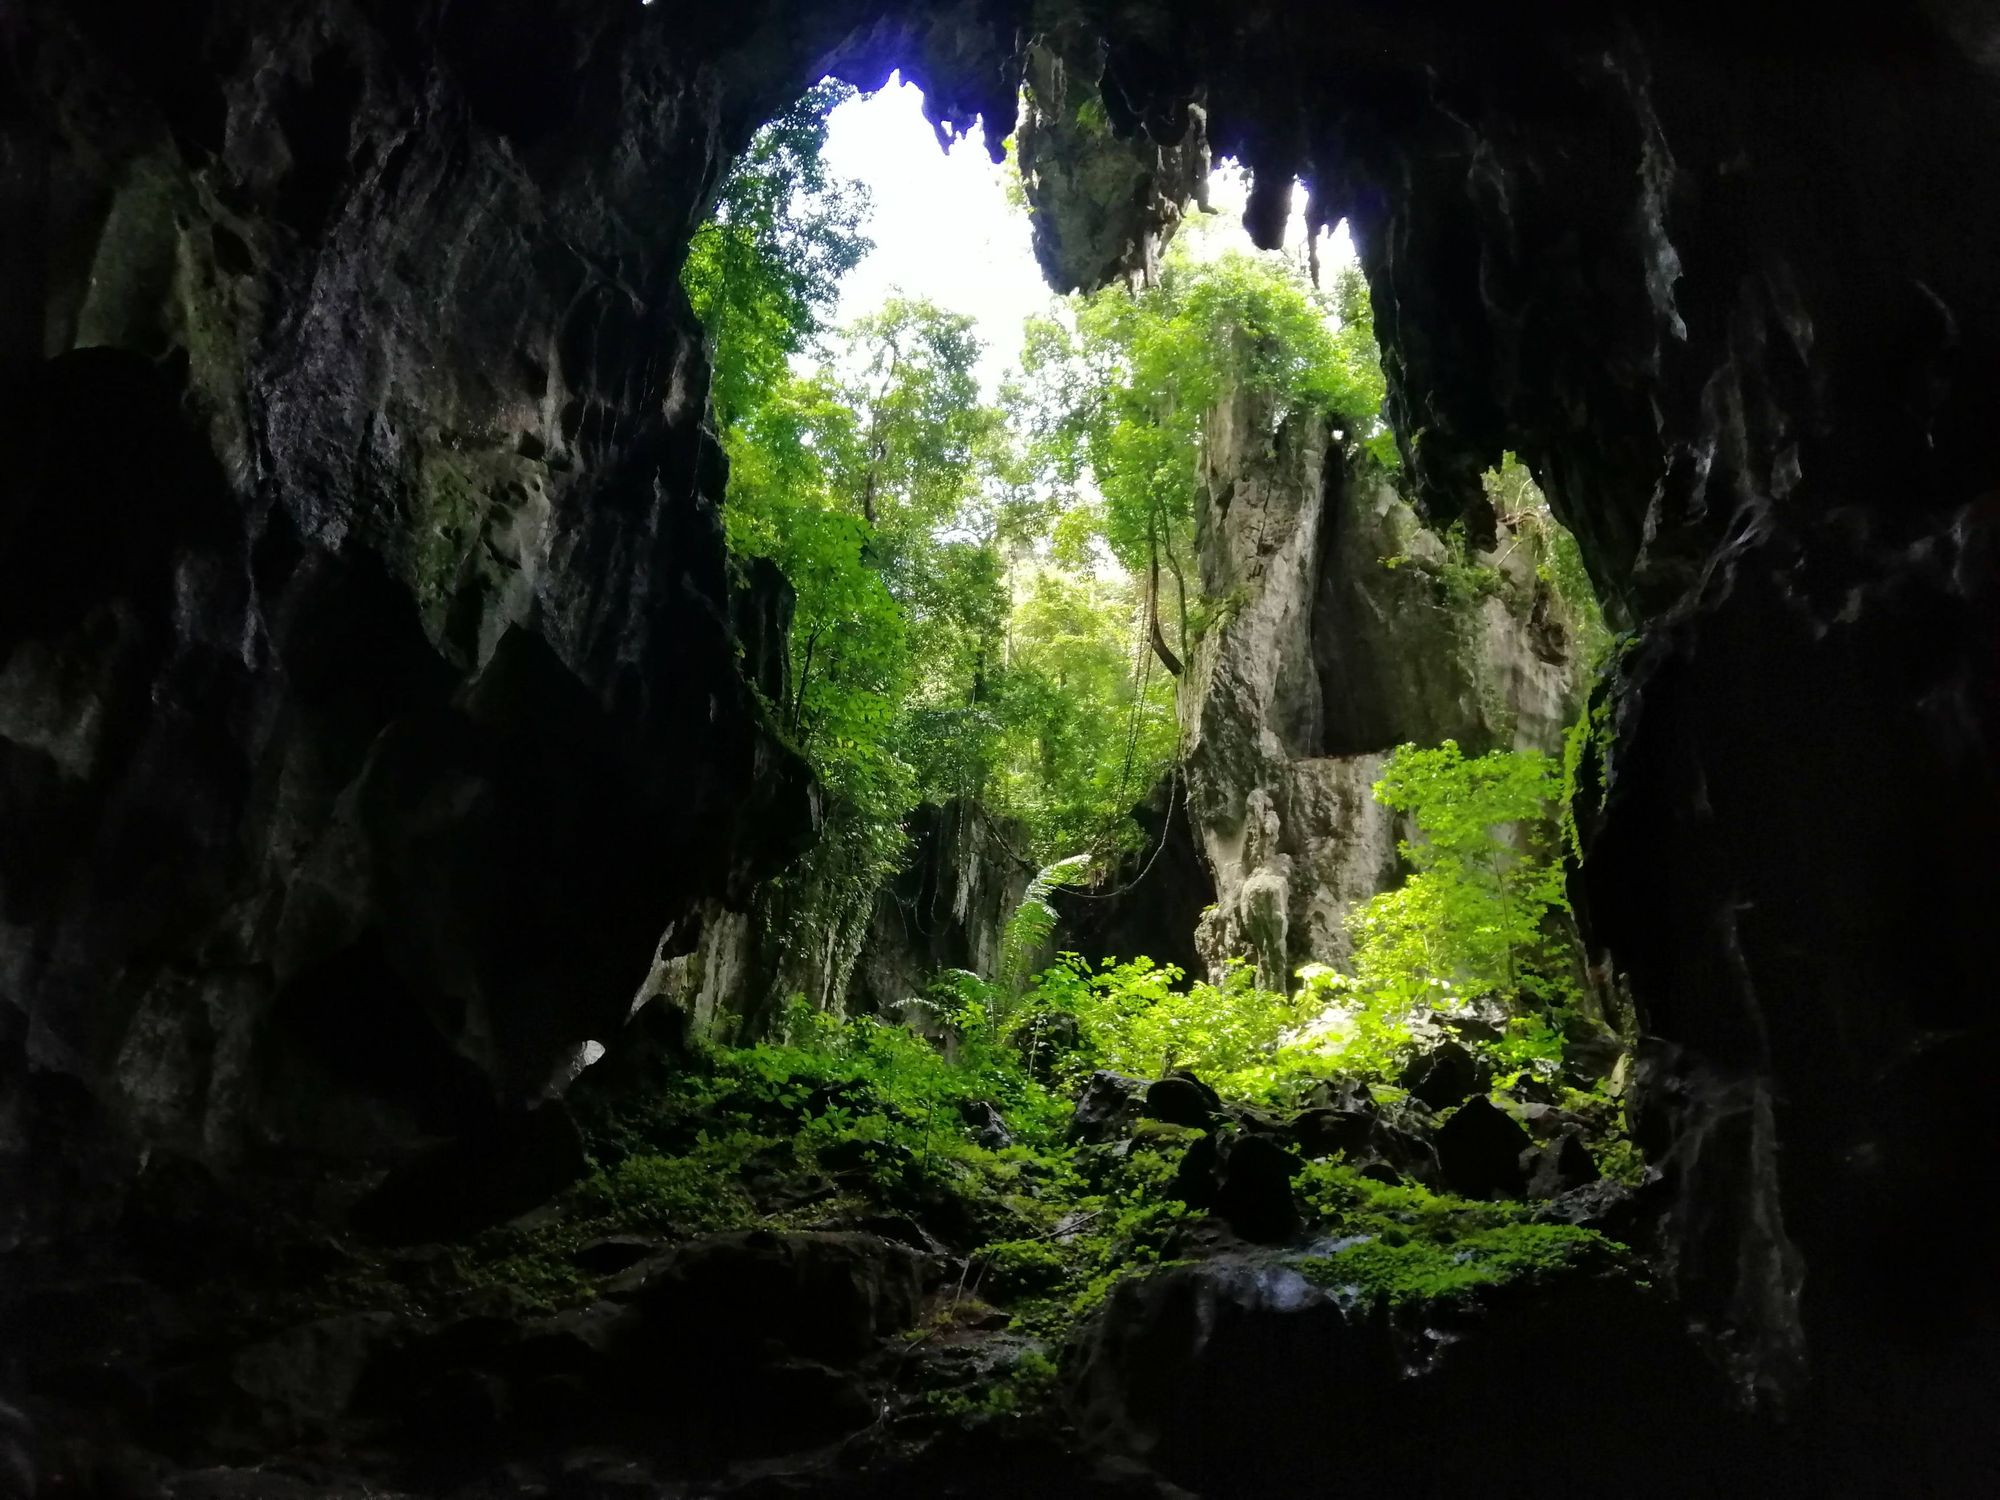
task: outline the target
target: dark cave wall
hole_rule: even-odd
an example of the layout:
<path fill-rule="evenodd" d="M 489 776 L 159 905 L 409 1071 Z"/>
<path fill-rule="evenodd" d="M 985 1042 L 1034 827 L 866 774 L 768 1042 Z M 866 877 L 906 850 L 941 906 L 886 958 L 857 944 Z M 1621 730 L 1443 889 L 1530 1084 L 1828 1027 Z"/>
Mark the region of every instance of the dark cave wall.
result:
<path fill-rule="evenodd" d="M 0 13 L 0 559 L 0 1163 L 7 1204 L 87 1205 L 129 1137 L 222 1156 L 245 1138 L 328 1142 L 450 1126 L 525 1088 L 563 1046 L 614 1023 L 667 919 L 777 860 L 808 824 L 803 775 L 760 730 L 734 661 L 698 340 L 674 284 L 678 254 L 731 149 L 773 107 L 830 66 L 869 82 L 903 61 L 950 116 L 1011 115 L 1024 6 L 777 5 L 210 3 L 163 9 L 18 0 Z M 2000 392 L 2000 43 L 1982 6 L 1909 3 L 1855 22 L 1763 2 L 1601 8 L 1050 2 L 1049 16 L 1101 26 L 1111 122 L 1173 147 L 1199 99 L 1211 143 L 1256 169 L 1251 223 L 1275 231 L 1292 175 L 1308 178 L 1320 218 L 1349 217 L 1372 285 L 1408 467 L 1431 511 L 1483 528 L 1474 476 L 1509 445 L 1527 457 L 1616 608 L 1645 631 L 1610 686 L 1616 730 L 1576 887 L 1587 932 L 1628 981 L 1648 1034 L 1641 1120 L 1673 1174 L 1673 1280 L 1748 1387 L 1795 1397 L 1804 1383 L 1954 1421 L 1936 1375 L 1993 1324 L 1979 1288 L 1932 1273 L 1996 1141 L 1968 1071 L 1992 1051 L 1983 933 L 1997 900 L 1995 446 L 1984 426 Z M 1926 1285 L 1926 1319 L 1886 1321 L 1885 1287 Z"/>
<path fill-rule="evenodd" d="M 1934 1243 L 1968 1232 L 1946 1186 L 1992 1156 L 1995 1128 L 1963 1107 L 1962 1068 L 1992 1045 L 1992 1026 L 1957 1003 L 1979 987 L 1978 933 L 2000 895 L 1988 849 L 1996 829 L 1994 485 L 2000 457 L 1974 417 L 2000 395 L 2000 283 L 1993 258 L 1997 76 L 1912 16 L 1864 29 L 1764 27 L 1754 6 L 1728 28 L 1639 23 L 1527 80 L 1491 66 L 1441 72 L 1433 112 L 1391 150 L 1347 140 L 1348 197 L 1389 340 L 1414 472 L 1437 509 L 1449 510 L 1502 437 L 1526 455 L 1645 638 L 1612 686 L 1616 731 L 1579 881 L 1587 933 L 1628 981 L 1650 1041 L 1638 1098 L 1655 1145 L 1684 1190 L 1667 1229 L 1675 1283 L 1748 1387 L 1782 1405 L 1816 1375 L 1821 1392 L 1932 1382 L 1952 1317 L 1885 1338 L 1890 1286 L 1927 1276 Z M 1976 1327 L 1991 1305 L 1976 1291 L 1958 1309 Z M 1920 1235 L 1886 1229 L 1923 1212 Z"/>
<path fill-rule="evenodd" d="M 381 21 L 352 6 L 200 6 L 147 25 L 116 6 L 9 8 L 5 181 L 11 259 L 34 273 L 7 283 L 6 476 L 0 542 L 11 575 L 0 615 L 0 975 L 9 1214 L 31 1203 L 87 1215 L 129 1145 L 227 1159 L 252 1140 L 367 1151 L 417 1131 L 450 1131 L 538 1088 L 567 1046 L 616 1028 L 661 928 L 679 907 L 767 868 L 806 831 L 806 776 L 761 728 L 735 664 L 699 338 L 676 288 L 676 256 L 737 121 L 675 59 L 636 44 L 631 24 L 549 18 L 546 49 L 511 31 L 525 7 L 470 27 L 465 9 Z"/>
<path fill-rule="evenodd" d="M 146 9 L 106 0 L 9 0 L 0 24 L 0 558 L 0 1031 L 0 1241 L 99 1220 L 149 1152 L 184 1153 L 223 1167 L 262 1147 L 374 1156 L 422 1135 L 460 1132 L 537 1093 L 581 1041 L 617 1030 L 663 930 L 704 901 L 740 898 L 810 836 L 813 794 L 803 766 L 766 731 L 744 679 L 768 674 L 786 605 L 768 578 L 731 578 L 716 512 L 725 472 L 705 420 L 706 357 L 678 283 L 679 260 L 733 149 L 778 106 L 831 66 L 875 82 L 896 62 L 936 76 L 930 107 L 941 121 L 1012 106 L 1015 74 L 962 63 L 1012 46 L 984 6 L 824 6 L 750 5 L 674 16 L 599 0 L 486 4 L 215 0 Z"/>

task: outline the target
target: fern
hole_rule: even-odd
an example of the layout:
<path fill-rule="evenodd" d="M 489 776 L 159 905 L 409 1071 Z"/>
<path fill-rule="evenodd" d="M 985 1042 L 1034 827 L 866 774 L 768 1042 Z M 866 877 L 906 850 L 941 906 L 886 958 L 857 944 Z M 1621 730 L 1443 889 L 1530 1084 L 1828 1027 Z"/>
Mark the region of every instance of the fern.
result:
<path fill-rule="evenodd" d="M 1029 885 L 1018 907 L 1009 919 L 1004 932 L 998 980 L 1003 995 L 1012 998 L 1026 989 L 1031 969 L 1053 931 L 1058 916 L 1050 898 L 1056 890 L 1081 882 L 1089 864 L 1088 855 L 1076 855 L 1056 862 L 1040 870 Z"/>

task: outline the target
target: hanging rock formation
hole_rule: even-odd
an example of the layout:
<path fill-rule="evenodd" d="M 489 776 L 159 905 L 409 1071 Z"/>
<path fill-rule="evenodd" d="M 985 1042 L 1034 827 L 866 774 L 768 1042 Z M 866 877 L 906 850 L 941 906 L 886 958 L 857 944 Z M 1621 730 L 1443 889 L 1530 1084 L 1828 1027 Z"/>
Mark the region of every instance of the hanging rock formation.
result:
<path fill-rule="evenodd" d="M 1298 964 L 1343 962 L 1351 948 L 1342 920 L 1351 906 L 1399 882 L 1397 818 L 1373 799 L 1371 786 L 1396 744 L 1456 738 L 1469 754 L 1500 747 L 1555 750 L 1580 701 L 1586 669 L 1581 647 L 1550 619 L 1533 536 L 1509 534 L 1477 562 L 1493 568 L 1493 592 L 1454 591 L 1445 550 L 1376 467 L 1347 455 L 1322 415 L 1279 421 L 1268 397 L 1240 390 L 1223 395 L 1208 419 L 1196 513 L 1202 591 L 1223 602 L 1219 618 L 1194 653 L 1180 699 L 1192 813 L 1216 880 L 1216 902 L 1199 939 L 1211 967 L 1248 956 L 1268 989 L 1289 989 Z"/>
<path fill-rule="evenodd" d="M 1089 290 L 1120 279 L 1136 284 L 1151 281 L 1159 249 L 1174 234 L 1190 201 L 1204 204 L 1210 161 L 1199 108 L 1168 112 L 1156 135 L 1125 116 L 1115 127 L 1111 111 L 1119 105 L 1115 79 L 1107 75 L 1107 44 L 1094 27 L 1075 22 L 1055 26 L 1031 43 L 1026 57 L 1025 106 L 1018 132 L 1020 172 L 1032 216 L 1034 251 L 1050 285 L 1061 291 Z"/>

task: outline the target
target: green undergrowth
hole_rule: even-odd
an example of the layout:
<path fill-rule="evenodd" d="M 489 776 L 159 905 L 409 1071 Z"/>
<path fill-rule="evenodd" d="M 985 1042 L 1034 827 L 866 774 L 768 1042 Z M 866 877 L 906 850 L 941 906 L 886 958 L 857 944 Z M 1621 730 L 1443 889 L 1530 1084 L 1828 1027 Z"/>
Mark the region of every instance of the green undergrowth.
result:
<path fill-rule="evenodd" d="M 965 1268 L 950 1300 L 1000 1307 L 1020 1331 L 1051 1340 L 1098 1305 L 1117 1280 L 1181 1255 L 1187 1209 L 1174 1190 L 1183 1155 L 1200 1132 L 1146 1120 L 1102 1146 L 1072 1140 L 1074 1104 L 1097 1069 L 1145 1080 L 1186 1069 L 1276 1130 L 1293 1111 L 1363 1094 L 1402 1119 L 1405 1064 L 1460 1028 L 1499 1104 L 1523 1114 L 1527 1097 L 1549 1100 L 1580 1125 L 1604 1175 L 1632 1184 L 1645 1171 L 1609 1090 L 1565 1088 L 1565 1055 L 1581 998 L 1548 808 L 1558 776 L 1549 759 L 1510 752 L 1468 758 L 1451 742 L 1432 750 L 1403 746 L 1385 769 L 1376 797 L 1409 816 L 1418 834 L 1400 847 L 1412 870 L 1404 885 L 1356 908 L 1352 973 L 1307 965 L 1291 993 L 1267 992 L 1243 962 L 1208 984 L 1146 959 L 1089 961 L 1072 954 L 1029 974 L 1053 918 L 1047 897 L 1077 862 L 1050 867 L 1015 920 L 999 975 L 940 974 L 926 999 L 929 1035 L 869 1018 L 839 1019 L 796 1002 L 770 1039 L 749 1046 L 702 1042 L 645 1088 L 573 1095 L 590 1161 L 588 1176 L 535 1214 L 432 1256 L 391 1257 L 368 1270 L 370 1295 L 391 1282 L 411 1304 L 437 1311 L 482 1296 L 548 1309 L 594 1297 L 624 1252 L 579 1253 L 610 1235 L 665 1241 L 749 1226 L 797 1229 L 872 1226 L 938 1245 Z M 1330 1257 L 1331 1273 L 1388 1298 L 1454 1296 L 1600 1253 L 1596 1239 L 1531 1224 L 1520 1206 L 1475 1204 L 1361 1178 L 1342 1163 L 1303 1163 L 1294 1186 L 1312 1232 L 1356 1241 Z"/>
<path fill-rule="evenodd" d="M 1302 1272 L 1319 1284 L 1396 1307 L 1411 1303 L 1461 1303 L 1501 1287 L 1542 1283 L 1572 1274 L 1633 1274 L 1629 1249 L 1593 1230 L 1568 1225 L 1532 1222 L 1530 1206 L 1511 1202 L 1475 1202 L 1410 1186 L 1391 1186 L 1373 1181 L 1339 1162 L 1309 1163 L 1296 1183 L 1303 1207 L 1339 1247 L 1301 1263 Z"/>
<path fill-rule="evenodd" d="M 955 1265 L 933 1312 L 941 1328 L 963 1314 L 999 1309 L 1013 1331 L 1053 1348 L 1123 1280 L 1192 1255 L 1188 1208 L 1174 1192 L 1183 1156 L 1202 1130 L 1142 1119 L 1103 1145 L 1072 1140 L 1074 1069 L 1034 1073 L 1035 1050 L 1017 1025 L 953 1033 L 948 1047 L 875 1019 L 835 1021 L 799 1009 L 780 1040 L 752 1046 L 699 1046 L 647 1095 L 577 1105 L 592 1165 L 587 1177 L 536 1214 L 449 1247 L 375 1265 L 350 1294 L 380 1306 L 389 1287 L 411 1308 L 438 1314 L 501 1305 L 529 1312 L 579 1304 L 599 1295 L 611 1273 L 588 1273 L 578 1251 L 612 1235 L 665 1243 L 726 1229 L 921 1226 Z M 1449 1301 L 1578 1268 L 1612 1271 L 1625 1266 L 1624 1249 L 1588 1231 L 1533 1223 L 1527 1204 L 1466 1201 L 1413 1186 L 1386 1186 L 1336 1159 L 1301 1162 L 1293 1185 L 1307 1237 L 1340 1245 L 1304 1264 L 1313 1279 L 1385 1302 Z M 1032 1370 L 1019 1391 L 994 1401 L 1029 1400 Z"/>

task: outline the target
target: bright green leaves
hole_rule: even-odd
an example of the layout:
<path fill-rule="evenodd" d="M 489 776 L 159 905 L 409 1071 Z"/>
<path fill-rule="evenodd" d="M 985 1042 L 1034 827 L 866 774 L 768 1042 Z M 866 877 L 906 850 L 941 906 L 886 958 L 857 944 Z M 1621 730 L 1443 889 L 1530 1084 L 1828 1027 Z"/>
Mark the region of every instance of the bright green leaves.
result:
<path fill-rule="evenodd" d="M 1114 287 L 1076 301 L 1075 331 L 1047 321 L 1031 326 L 1023 359 L 1039 394 L 1029 417 L 1038 459 L 1055 480 L 1072 482 L 1089 471 L 1104 499 L 1103 531 L 1111 550 L 1130 570 L 1149 569 L 1161 548 L 1185 547 L 1191 529 L 1199 447 L 1211 406 L 1229 389 L 1268 397 L 1278 421 L 1306 411 L 1327 411 L 1356 443 L 1377 433 L 1384 386 L 1359 271 L 1345 272 L 1332 299 L 1323 298 L 1292 268 L 1238 253 L 1203 263 L 1170 254 L 1158 284 L 1135 295 Z"/>
<path fill-rule="evenodd" d="M 1518 1010 L 1563 1006 L 1575 998 L 1574 956 L 1561 866 L 1550 827 L 1550 812 L 1560 791 L 1560 771 L 1554 759 L 1536 752 L 1498 751 L 1470 759 L 1450 740 L 1431 750 L 1407 745 L 1395 752 L 1374 789 L 1378 801 L 1410 818 L 1419 836 L 1398 846 L 1413 871 L 1401 887 L 1373 898 L 1354 911 L 1348 924 L 1355 939 L 1355 980 L 1361 991 L 1393 1004 L 1409 1004 L 1428 989 L 1436 998 L 1492 993 Z"/>
<path fill-rule="evenodd" d="M 786 374 L 789 357 L 808 348 L 832 311 L 841 279 L 871 247 L 860 227 L 868 212 L 868 190 L 859 182 L 829 178 L 822 159 L 829 112 L 854 91 L 830 80 L 809 91 L 791 110 L 761 130 L 725 180 L 714 214 L 694 235 L 682 279 L 696 313 L 709 333 L 713 352 L 712 403 L 725 428 L 753 410 L 768 389 Z"/>
<path fill-rule="evenodd" d="M 997 980 L 999 987 L 998 1000 L 1002 1008 L 1027 982 L 1029 965 L 1037 959 L 1054 930 L 1058 915 L 1051 899 L 1056 890 L 1078 884 L 1087 873 L 1087 856 L 1072 856 L 1041 869 L 1031 881 L 1015 911 L 1008 921 L 1003 936 L 1003 951 Z"/>
<path fill-rule="evenodd" d="M 1034 570 L 1018 590 L 1010 624 L 1009 667 L 1002 686 L 1001 751 L 990 796 L 1033 829 L 1036 858 L 1048 859 L 1069 851 L 1114 847 L 1137 837 L 1127 813 L 1174 755 L 1177 734 L 1171 678 L 1146 655 L 1134 660 L 1140 607 L 1127 580 L 1045 567 Z"/>
<path fill-rule="evenodd" d="M 1073 1024 L 1078 1040 L 1064 1066 L 1080 1075 L 1098 1067 L 1148 1079 L 1178 1068 L 1191 1069 L 1225 1093 L 1254 1092 L 1286 1032 L 1303 1019 L 1296 1000 L 1258 988 L 1248 965 L 1232 965 L 1220 986 L 1198 981 L 1186 985 L 1181 970 L 1142 957 L 1122 963 L 1108 959 L 1097 966 L 1073 953 L 1039 977 L 1028 998 L 1029 1024 L 1047 1025 L 1057 1016 Z"/>

